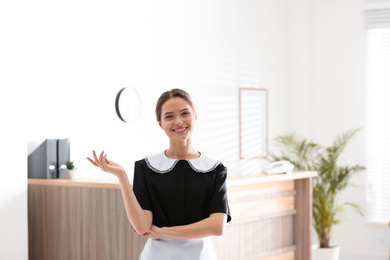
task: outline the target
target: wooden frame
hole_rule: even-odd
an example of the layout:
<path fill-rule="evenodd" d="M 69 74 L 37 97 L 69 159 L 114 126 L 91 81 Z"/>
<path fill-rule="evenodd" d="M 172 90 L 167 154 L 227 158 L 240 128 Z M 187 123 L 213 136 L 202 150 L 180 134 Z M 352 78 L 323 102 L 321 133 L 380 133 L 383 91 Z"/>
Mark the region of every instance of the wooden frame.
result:
<path fill-rule="evenodd" d="M 261 88 L 239 88 L 239 151 L 240 159 L 245 159 L 266 158 L 268 155 L 268 93 L 267 89 Z M 255 123 L 251 120 L 255 119 Z"/>

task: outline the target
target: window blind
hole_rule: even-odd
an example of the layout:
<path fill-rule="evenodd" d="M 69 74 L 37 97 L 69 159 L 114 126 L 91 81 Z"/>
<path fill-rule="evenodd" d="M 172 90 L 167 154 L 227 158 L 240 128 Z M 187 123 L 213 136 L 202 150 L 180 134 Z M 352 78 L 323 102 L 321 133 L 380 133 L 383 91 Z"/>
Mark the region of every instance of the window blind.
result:
<path fill-rule="evenodd" d="M 368 207 L 367 217 L 368 221 L 378 223 L 386 223 L 390 222 L 390 5 L 384 8 L 372 9 L 365 9 L 365 16 L 366 54 L 366 116 L 365 124 L 366 136 L 366 151 L 367 183 L 366 195 Z"/>

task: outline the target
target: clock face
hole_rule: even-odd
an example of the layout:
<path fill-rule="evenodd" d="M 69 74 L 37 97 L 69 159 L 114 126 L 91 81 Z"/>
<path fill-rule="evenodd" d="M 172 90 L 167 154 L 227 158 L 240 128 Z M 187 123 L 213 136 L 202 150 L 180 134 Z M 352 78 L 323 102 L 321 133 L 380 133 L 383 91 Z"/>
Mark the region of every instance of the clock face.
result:
<path fill-rule="evenodd" d="M 140 96 L 135 88 L 122 88 L 118 93 L 116 99 L 115 105 L 117 114 L 120 119 L 125 122 L 133 122 L 139 117 L 141 110 L 142 105 Z"/>

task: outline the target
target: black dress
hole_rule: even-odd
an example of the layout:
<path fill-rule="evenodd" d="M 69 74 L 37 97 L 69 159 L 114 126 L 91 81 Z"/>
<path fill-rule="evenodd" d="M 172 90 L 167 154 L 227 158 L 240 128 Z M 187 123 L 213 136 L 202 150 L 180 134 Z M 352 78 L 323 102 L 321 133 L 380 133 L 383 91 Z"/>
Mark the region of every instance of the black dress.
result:
<path fill-rule="evenodd" d="M 228 223 L 231 219 L 227 196 L 226 185 L 227 169 L 222 163 L 205 155 L 201 154 L 199 158 L 188 160 L 171 159 L 166 156 L 164 151 L 154 155 L 148 156 L 144 159 L 135 162 L 135 166 L 133 188 L 135 194 L 142 208 L 153 212 L 153 224 L 159 227 L 167 227 L 191 224 L 204 219 L 215 213 L 226 213 Z M 149 239 L 145 247 L 140 259 L 162 259 L 216 259 L 213 255 L 212 245 L 207 239 L 203 239 L 201 244 L 199 239 L 189 240 L 163 239 L 155 240 Z M 166 258 L 163 258 L 163 252 L 160 250 L 167 251 Z M 158 257 L 154 258 L 152 257 L 158 250 Z M 183 251 L 183 242 L 188 247 Z M 193 252 L 187 257 L 182 254 L 190 254 L 189 252 Z M 155 245 L 159 243 L 162 245 Z"/>

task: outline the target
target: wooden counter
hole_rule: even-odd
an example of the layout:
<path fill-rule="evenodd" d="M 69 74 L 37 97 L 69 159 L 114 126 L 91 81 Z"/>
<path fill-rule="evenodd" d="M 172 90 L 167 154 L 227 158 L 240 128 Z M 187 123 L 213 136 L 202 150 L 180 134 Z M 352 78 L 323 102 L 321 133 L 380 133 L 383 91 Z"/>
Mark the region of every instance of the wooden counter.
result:
<path fill-rule="evenodd" d="M 147 239 L 132 232 L 132 228 L 127 219 L 117 179 L 79 179 L 75 180 L 53 179 L 28 179 L 29 247 L 29 260 L 61 259 L 84 260 L 91 259 L 136 260 Z M 295 172 L 291 174 L 238 176 L 230 177 L 227 182 L 229 202 L 232 216 L 232 220 L 226 227 L 224 237 L 213 237 L 213 241 L 220 260 L 256 259 L 279 260 L 311 260 L 311 228 L 312 196 L 311 178 L 316 176 L 316 172 Z"/>

